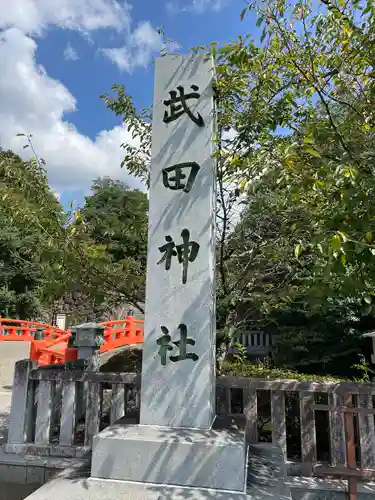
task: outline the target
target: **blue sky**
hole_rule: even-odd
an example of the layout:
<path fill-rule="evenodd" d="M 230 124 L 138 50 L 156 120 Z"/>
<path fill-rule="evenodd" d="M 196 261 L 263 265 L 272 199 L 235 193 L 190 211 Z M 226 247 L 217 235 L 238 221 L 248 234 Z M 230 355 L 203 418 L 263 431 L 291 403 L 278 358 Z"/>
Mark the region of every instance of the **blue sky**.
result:
<path fill-rule="evenodd" d="M 2 29 L 0 51 L 0 146 L 28 155 L 22 138 L 16 137 L 17 133 L 33 134 L 33 141 L 38 154 L 46 160 L 51 186 L 59 194 L 64 205 L 74 199 L 81 202 L 93 179 L 101 175 L 108 175 L 126 180 L 133 186 L 138 186 L 137 182 L 120 169 L 121 153 L 120 143 L 131 139 L 118 118 L 106 108 L 98 96 L 108 91 L 113 83 L 123 83 L 139 109 L 152 103 L 153 69 L 152 59 L 160 49 L 162 40 L 155 29 L 162 27 L 167 36 L 180 44 L 179 52 L 186 52 L 193 45 L 204 45 L 212 41 L 225 41 L 255 30 L 254 18 L 248 16 L 243 23 L 238 17 L 245 4 L 243 0 L 139 0 L 135 1 L 93 0 L 13 0 L 0 4 L 0 25 Z"/>

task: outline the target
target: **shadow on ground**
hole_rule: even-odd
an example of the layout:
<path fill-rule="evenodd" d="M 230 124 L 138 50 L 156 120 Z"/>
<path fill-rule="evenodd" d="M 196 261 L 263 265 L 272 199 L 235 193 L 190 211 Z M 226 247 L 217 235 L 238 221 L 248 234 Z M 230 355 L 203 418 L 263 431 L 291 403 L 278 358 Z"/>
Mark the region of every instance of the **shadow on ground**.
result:
<path fill-rule="evenodd" d="M 23 500 L 30 495 L 40 487 L 40 485 L 36 484 L 35 485 L 31 484 L 22 484 L 0 481 L 0 500 Z"/>

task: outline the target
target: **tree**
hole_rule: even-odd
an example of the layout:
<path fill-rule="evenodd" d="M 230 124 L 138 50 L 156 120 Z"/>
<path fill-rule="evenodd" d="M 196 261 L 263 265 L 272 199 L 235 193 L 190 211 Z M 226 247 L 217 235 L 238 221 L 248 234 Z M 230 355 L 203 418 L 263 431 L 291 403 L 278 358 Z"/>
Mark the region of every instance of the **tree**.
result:
<path fill-rule="evenodd" d="M 249 190 L 249 201 L 239 223 L 227 242 L 228 251 L 232 252 L 227 267 L 229 285 L 236 294 L 232 323 L 240 334 L 244 330 L 267 331 L 272 333 L 274 340 L 279 339 L 275 361 L 306 373 L 349 375 L 353 363 L 361 349 L 360 334 L 375 326 L 374 320 L 368 313 L 368 305 L 350 295 L 347 290 L 341 290 L 341 279 L 333 274 L 330 283 L 320 275 L 322 269 L 326 269 L 324 255 L 314 246 L 302 251 L 299 241 L 310 241 L 320 226 L 314 227 L 313 220 L 320 212 L 321 207 L 317 206 L 314 211 L 304 203 L 292 202 L 287 187 L 278 181 L 277 171 L 267 175 Z"/>
<path fill-rule="evenodd" d="M 147 253 L 147 212 L 148 202 L 146 194 L 138 190 L 132 190 L 125 184 L 120 181 L 105 178 L 96 180 L 91 187 L 92 193 L 86 200 L 82 213 L 82 217 L 87 229 L 88 236 L 97 243 L 106 245 L 108 254 L 113 262 L 120 262 L 128 258 L 139 262 L 145 269 Z"/>
<path fill-rule="evenodd" d="M 63 230 L 63 237 L 61 273 L 56 275 L 58 279 L 49 281 L 49 294 L 54 297 L 54 309 L 62 309 L 68 313 L 72 322 L 87 321 L 104 321 L 117 306 L 131 305 L 143 312 L 144 290 L 147 241 L 147 196 L 139 190 L 132 190 L 125 183 L 107 178 L 94 180 L 90 195 L 86 197 L 83 208 L 72 207 L 67 226 Z"/>
<path fill-rule="evenodd" d="M 120 181 L 105 178 L 96 180 L 92 186 L 92 195 L 86 198 L 85 204 L 80 214 L 80 226 L 85 236 L 93 243 L 95 248 L 103 250 L 102 258 L 106 260 L 102 268 L 106 274 L 106 281 L 112 284 L 112 290 L 107 290 L 107 301 L 114 303 L 124 302 L 126 300 L 141 309 L 140 303 L 144 302 L 144 289 L 147 254 L 147 229 L 148 221 L 147 214 L 148 202 L 146 194 L 139 190 L 133 190 Z"/>
<path fill-rule="evenodd" d="M 59 309 L 72 313 L 74 321 L 81 321 L 88 318 L 97 319 L 115 305 L 126 302 L 136 305 L 143 301 L 146 257 L 147 223 L 147 196 L 138 190 L 132 190 L 122 183 L 108 179 L 98 180 L 92 185 L 93 194 L 87 197 L 84 208 L 80 210 L 75 207 L 66 213 L 49 187 L 43 161 L 36 157 L 27 163 L 12 152 L 0 150 L 0 314 L 29 320 L 38 318 L 50 321 L 52 314 Z M 29 147 L 33 146 L 28 136 Z"/>
<path fill-rule="evenodd" d="M 46 175 L 42 167 L 37 161 L 23 162 L 21 158 L 9 151 L 0 150 L 0 283 L 0 310 L 3 315 L 17 317 L 24 319 L 33 318 L 43 313 L 44 293 L 51 274 L 50 262 L 56 258 L 58 251 L 54 238 L 59 232 L 64 219 L 62 208 L 49 188 Z"/>
<path fill-rule="evenodd" d="M 228 114 L 239 133 L 235 141 L 242 145 L 241 157 L 233 175 L 246 174 L 247 182 L 256 175 L 264 175 L 264 166 L 278 172 L 278 181 L 289 187 L 289 203 L 305 205 L 312 216 L 309 222 L 313 229 L 294 247 L 297 254 L 318 249 L 322 255 L 314 269 L 315 283 L 329 289 L 333 281 L 343 294 L 349 293 L 369 303 L 373 292 L 373 255 L 372 234 L 374 227 L 373 210 L 370 193 L 373 176 L 373 153 L 371 145 L 374 133 L 371 118 L 373 103 L 371 32 L 373 25 L 373 8 L 369 2 L 324 3 L 329 8 L 317 13 L 309 2 L 266 2 L 265 8 L 258 10 L 259 24 L 263 24 L 263 46 L 257 49 L 258 57 L 247 58 L 251 52 L 254 56 L 254 44 L 243 40 L 222 49 L 219 58 L 224 63 L 219 69 L 224 76 L 231 66 L 231 72 L 250 83 L 250 92 L 235 109 L 239 112 Z M 231 103 L 233 92 L 239 92 L 241 87 L 227 89 L 225 75 L 222 79 L 224 91 L 223 99 Z M 289 135 L 289 140 L 284 141 L 274 132 L 282 126 Z M 363 20 L 361 29 L 354 24 L 357 16 Z"/>
<path fill-rule="evenodd" d="M 331 359 L 340 336 L 348 340 L 342 350 L 349 355 L 358 349 L 358 332 L 372 324 L 375 270 L 373 182 L 374 174 L 374 42 L 373 38 L 375 9 L 370 0 L 323 1 L 318 8 L 310 1 L 269 0 L 262 3 L 250 1 L 240 16 L 245 17 L 247 10 L 256 11 L 262 32 L 260 44 L 249 35 L 226 44 L 211 43 L 207 48 L 216 59 L 217 71 L 216 93 L 218 100 L 218 223 L 218 326 L 224 332 L 232 334 L 244 323 L 237 310 L 246 308 L 255 324 L 295 333 L 294 337 L 285 333 L 285 344 L 296 360 L 295 352 L 307 352 L 312 345 L 322 343 L 325 333 L 330 332 Z M 150 112 L 137 113 L 123 86 L 114 86 L 115 97 L 103 96 L 106 105 L 122 117 L 141 143 L 140 152 L 127 148 L 125 162 L 131 172 L 147 179 L 150 141 Z M 247 208 L 236 228 L 231 214 L 238 204 L 238 195 L 244 196 Z M 311 366 L 319 359 L 320 352 L 317 348 Z M 234 131 L 230 140 L 224 136 L 229 130 Z M 282 360 L 288 361 L 286 348 Z"/>

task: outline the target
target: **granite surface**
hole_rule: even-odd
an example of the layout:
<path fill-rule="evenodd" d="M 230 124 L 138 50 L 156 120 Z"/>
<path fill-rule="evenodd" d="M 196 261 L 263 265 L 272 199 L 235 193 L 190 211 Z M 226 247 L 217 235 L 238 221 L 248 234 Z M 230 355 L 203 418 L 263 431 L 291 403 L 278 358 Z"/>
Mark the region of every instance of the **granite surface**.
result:
<path fill-rule="evenodd" d="M 152 150 L 149 204 L 149 228 L 143 356 L 140 424 L 189 428 L 210 428 L 215 415 L 215 254 L 216 250 L 215 233 L 215 161 L 213 157 L 215 124 L 213 90 L 214 69 L 211 56 L 172 55 L 156 58 L 152 134 Z M 181 88 L 186 95 L 193 93 L 200 97 L 185 100 L 191 115 L 185 112 L 179 100 L 174 106 L 182 111 L 177 118 L 167 123 L 163 120 L 166 113 L 172 113 L 172 107 L 165 104 L 174 95 L 180 99 Z M 199 169 L 189 190 L 177 188 L 186 184 L 193 170 L 192 163 Z M 169 173 L 166 186 L 163 170 L 185 164 L 181 170 Z M 203 124 L 198 126 L 191 117 L 202 116 Z"/>
<path fill-rule="evenodd" d="M 245 492 L 246 464 L 246 448 L 244 432 L 239 430 L 235 432 L 222 429 L 218 430 L 214 429 L 208 431 L 188 429 L 176 429 L 137 425 L 130 426 L 114 425 L 105 429 L 94 438 L 93 446 L 91 476 L 97 478 L 174 485 L 201 488 L 223 489 Z"/>

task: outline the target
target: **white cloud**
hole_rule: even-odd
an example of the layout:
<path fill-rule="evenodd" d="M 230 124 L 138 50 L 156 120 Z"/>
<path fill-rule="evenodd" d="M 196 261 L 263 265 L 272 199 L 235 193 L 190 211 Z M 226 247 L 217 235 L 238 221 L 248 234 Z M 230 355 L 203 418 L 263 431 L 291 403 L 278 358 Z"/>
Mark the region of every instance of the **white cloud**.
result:
<path fill-rule="evenodd" d="M 164 42 L 163 37 L 159 31 L 152 27 L 151 23 L 143 20 L 129 36 L 124 46 L 116 48 L 107 48 L 101 49 L 101 52 L 117 65 L 119 69 L 130 73 L 136 68 L 141 67 L 146 68 L 150 63 L 154 53 L 159 52 L 164 47 L 171 52 L 178 48 L 178 44 L 171 42 Z"/>
<path fill-rule="evenodd" d="M 181 12 L 191 12 L 197 14 L 202 14 L 209 10 L 215 11 L 219 11 L 223 8 L 228 4 L 228 0 L 192 0 L 182 5 L 183 1 L 177 1 L 174 0 L 167 2 L 166 7 L 169 13 L 174 14 Z"/>
<path fill-rule="evenodd" d="M 115 64 L 116 64 L 121 71 L 126 71 L 131 72 L 132 68 L 132 64 L 131 57 L 129 51 L 126 47 L 121 47 L 119 48 L 107 48 L 101 49 L 101 52 L 107 57 Z"/>
<path fill-rule="evenodd" d="M 104 28 L 124 37 L 124 46 L 119 49 L 104 49 L 104 53 L 124 69 L 131 71 L 136 67 L 144 67 L 150 62 L 153 53 L 163 47 L 162 36 L 145 20 L 132 31 L 131 22 L 131 7 L 126 0 L 18 0 L 6 1 L 0 0 L 0 38 L 3 42 L 0 47 L 1 64 L 0 75 L 0 145 L 4 148 L 9 148 L 25 157 L 30 154 L 30 148 L 24 149 L 25 137 L 17 137 L 18 133 L 33 134 L 33 143 L 39 156 L 46 160 L 50 183 L 59 195 L 66 190 L 86 190 L 94 178 L 101 176 L 110 176 L 127 181 L 130 185 L 139 187 L 140 183 L 119 167 L 124 154 L 120 146 L 124 142 L 135 144 L 130 133 L 122 126 L 100 131 L 93 140 L 82 134 L 65 118 L 66 113 L 76 112 L 76 99 L 62 83 L 50 77 L 44 67 L 37 65 L 35 57 L 38 37 L 42 36 L 53 26 L 80 32 L 88 41 L 93 40 L 92 34 L 96 30 Z M 73 47 L 68 44 L 64 51 L 65 59 L 75 60 L 77 55 Z"/>
<path fill-rule="evenodd" d="M 119 145 L 124 142 L 134 143 L 129 132 L 122 126 L 99 132 L 94 140 L 79 133 L 73 125 L 64 120 L 64 113 L 76 111 L 76 99 L 62 83 L 48 76 L 44 68 L 36 65 L 35 54 L 37 46 L 35 41 L 17 28 L 12 28 L 2 32 L 3 44 L 0 48 L 1 54 L 0 89 L 0 143 L 3 148 L 8 148 L 23 155 L 28 155 L 29 149 L 23 150 L 24 138 L 15 136 L 18 133 L 33 134 L 33 143 L 39 156 L 46 160 L 50 183 L 59 193 L 68 190 L 86 189 L 94 178 L 106 175 L 125 180 L 134 186 L 140 184 L 135 180 L 130 178 L 126 171 L 120 168 L 123 152 Z"/>
<path fill-rule="evenodd" d="M 64 50 L 63 55 L 65 60 L 70 60 L 74 61 L 79 59 L 79 57 L 76 51 L 69 42 Z"/>
<path fill-rule="evenodd" d="M 115 0 L 14 0 L 12 1 L 0 1 L 0 27 L 5 28 L 12 27 L 16 27 L 26 33 L 33 34 L 41 34 L 44 29 L 51 25 L 53 25 L 68 29 L 72 29 L 86 32 L 101 28 L 112 28 L 118 31 L 129 29 L 130 23 L 130 12 L 131 8 L 125 1 L 120 4 Z"/>

